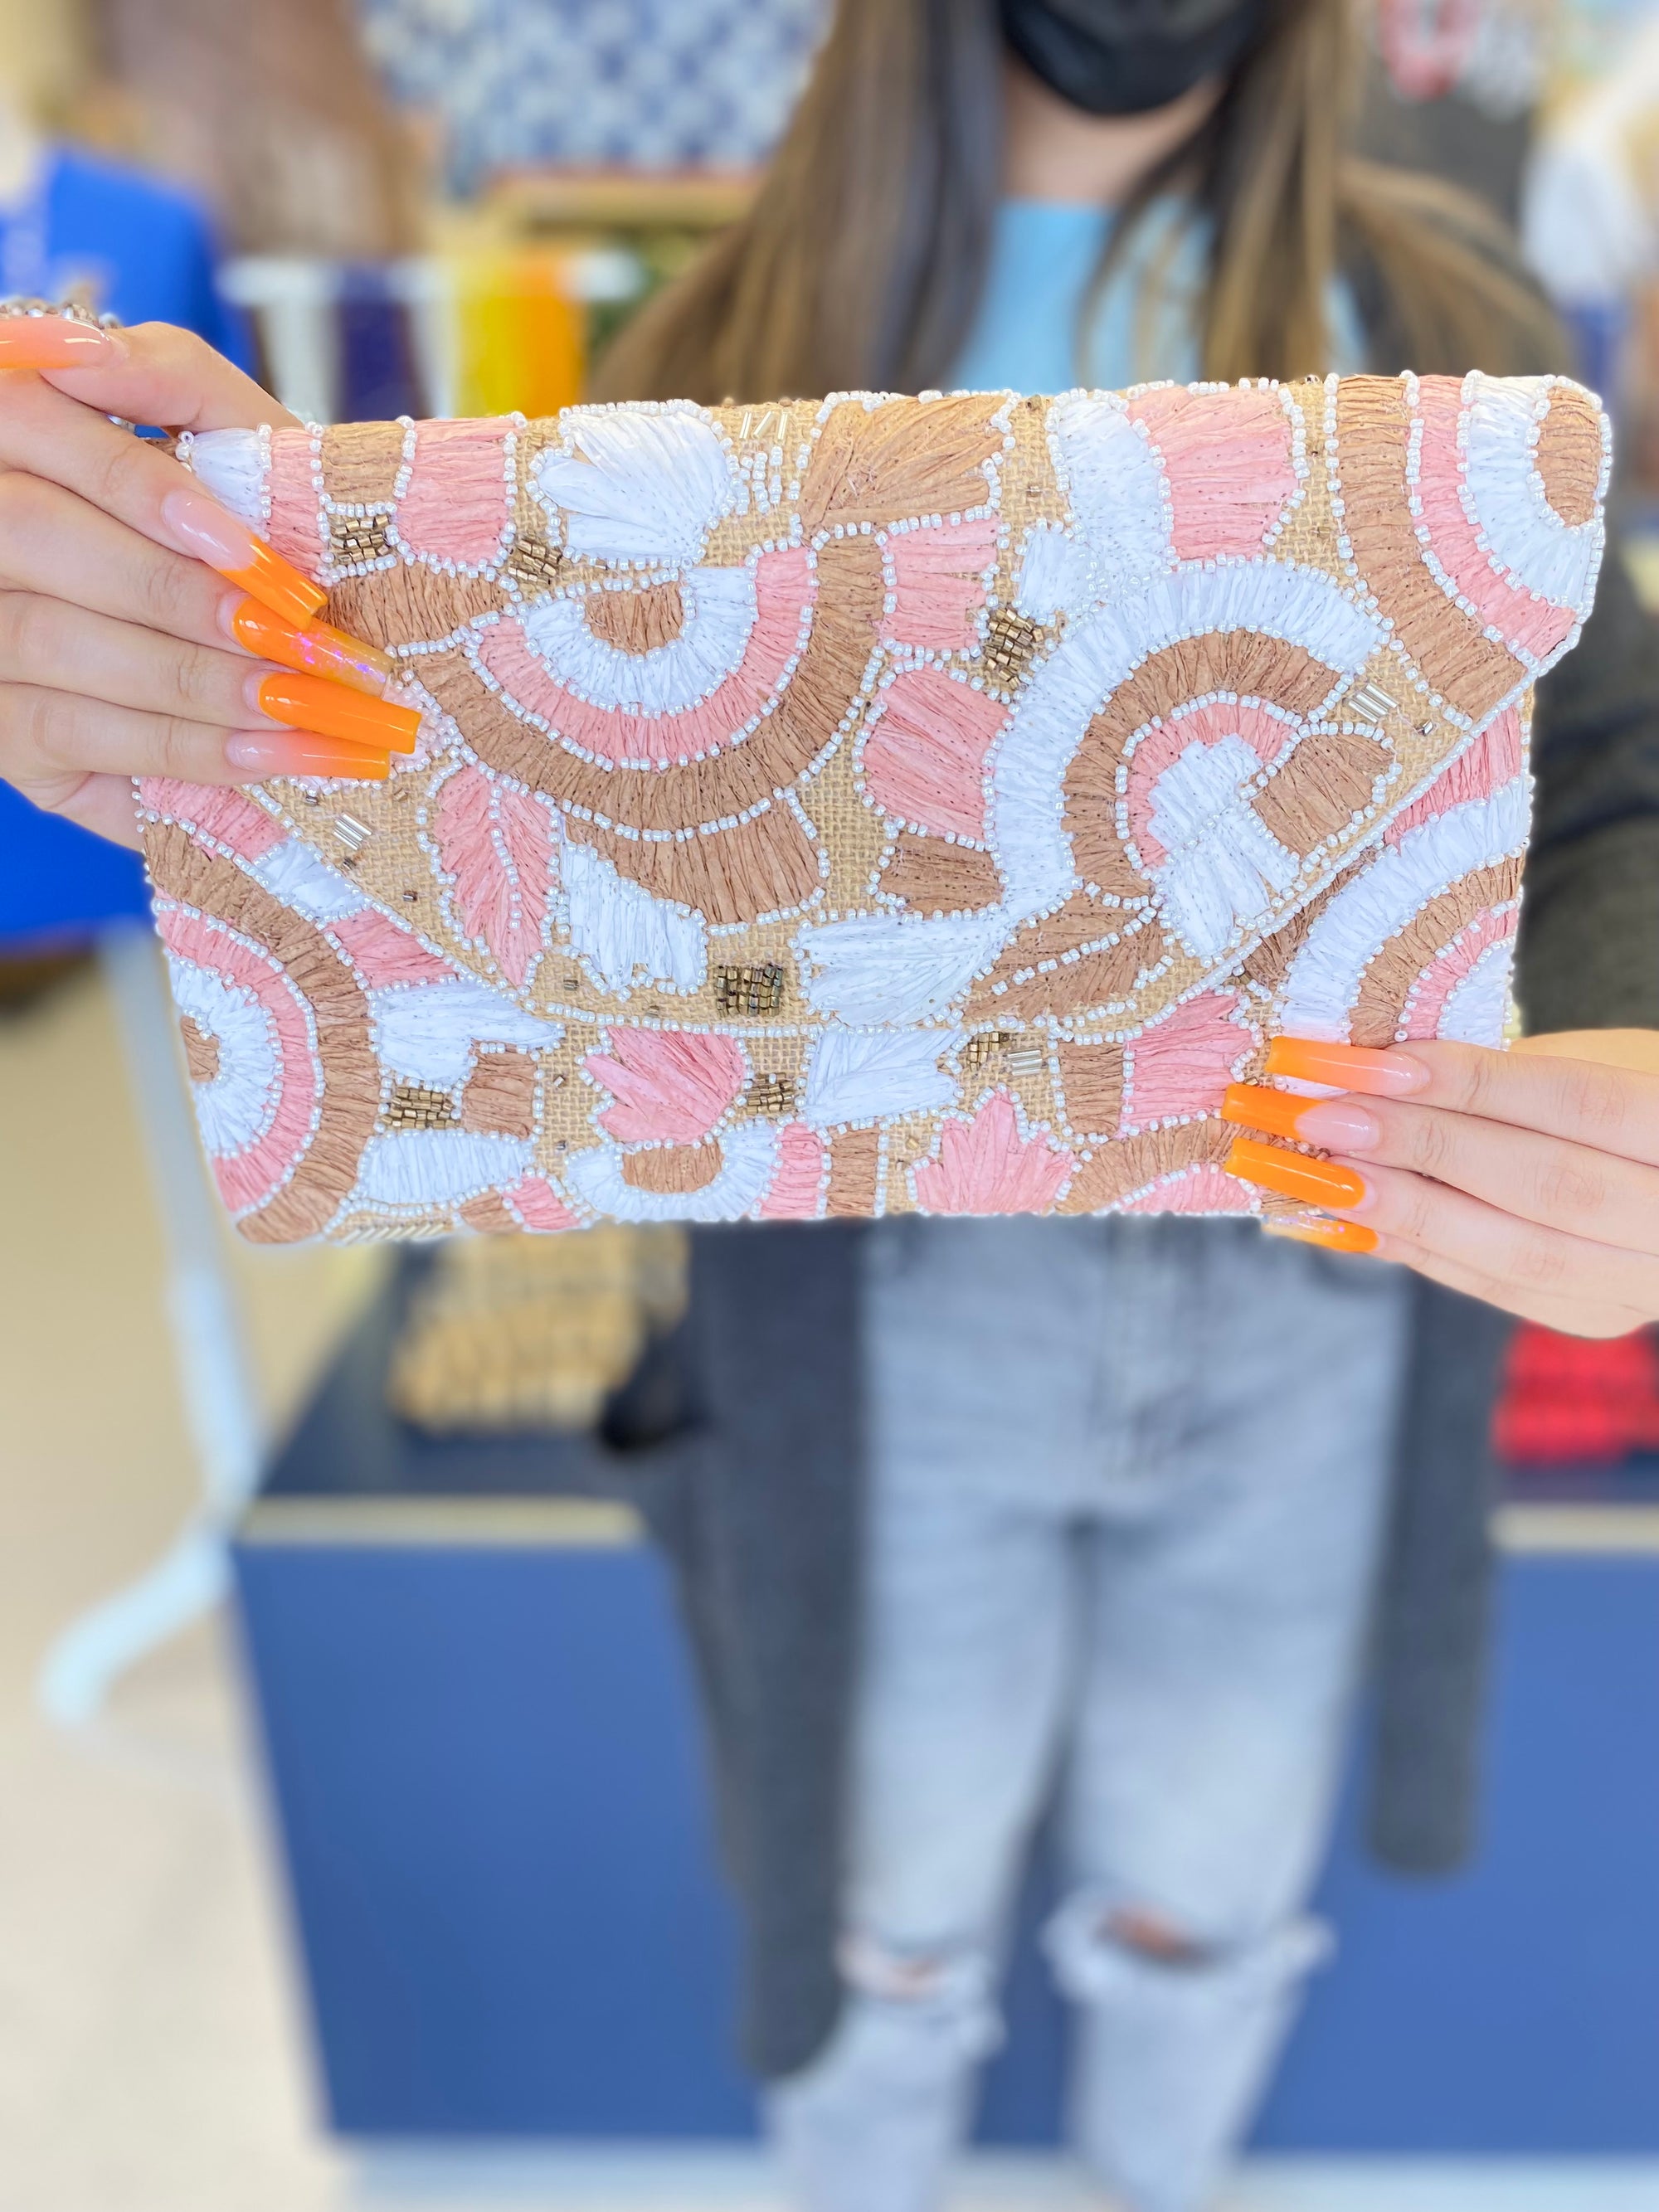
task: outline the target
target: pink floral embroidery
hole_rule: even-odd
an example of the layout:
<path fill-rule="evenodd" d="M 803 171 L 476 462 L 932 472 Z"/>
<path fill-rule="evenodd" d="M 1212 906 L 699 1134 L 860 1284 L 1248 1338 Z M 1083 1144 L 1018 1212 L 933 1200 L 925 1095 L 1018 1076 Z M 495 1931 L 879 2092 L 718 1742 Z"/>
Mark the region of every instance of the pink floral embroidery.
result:
<path fill-rule="evenodd" d="M 1559 607 L 1512 583 L 1497 573 L 1463 507 L 1458 440 L 1462 389 L 1456 379 L 1425 377 L 1419 386 L 1419 418 L 1424 428 L 1416 493 L 1420 512 L 1419 529 L 1453 585 L 1507 641 L 1535 658 L 1547 658 L 1565 642 L 1577 617 L 1574 609 Z"/>
<path fill-rule="evenodd" d="M 1265 767 L 1272 763 L 1296 740 L 1298 726 L 1282 714 L 1276 714 L 1264 707 L 1238 703 L 1200 705 L 1182 709 L 1147 732 L 1134 746 L 1127 765 L 1126 804 L 1130 830 L 1143 865 L 1150 868 L 1162 865 L 1170 856 L 1150 826 L 1157 806 L 1157 783 L 1162 774 L 1193 744 L 1215 745 L 1231 735 L 1242 738 Z"/>
<path fill-rule="evenodd" d="M 1176 1007 L 1167 1018 L 1141 1032 L 1127 1051 L 1121 1135 L 1164 1121 L 1218 1111 L 1225 1088 L 1234 1079 L 1252 1042 L 1250 1033 L 1234 1018 L 1240 1006 L 1236 994 L 1207 992 Z"/>
<path fill-rule="evenodd" d="M 275 1054 L 268 1065 L 232 1029 L 213 1032 L 220 1047 L 220 1067 L 215 1085 L 232 1089 L 258 1085 L 264 1097 L 251 1099 L 243 1118 L 254 1133 L 234 1150 L 209 1152 L 222 1200 L 238 1215 L 266 1203 L 305 1151 L 312 1137 L 313 1115 L 324 1087 L 323 1072 L 314 1049 L 307 1005 L 296 985 L 271 955 L 225 925 L 211 923 L 190 908 L 167 906 L 158 909 L 158 929 L 169 951 L 257 1007 L 265 1018 L 261 1030 Z"/>
<path fill-rule="evenodd" d="M 776 697 L 802 649 L 817 586 L 807 550 L 790 546 L 760 555 L 754 566 L 756 617 L 726 677 L 697 702 L 678 711 L 653 714 L 599 704 L 564 685 L 559 672 L 538 651 L 518 617 L 507 616 L 483 630 L 476 650 L 483 667 L 518 705 L 546 720 L 554 734 L 612 767 L 659 767 L 702 758 L 740 740 L 752 720 Z"/>
<path fill-rule="evenodd" d="M 434 562 L 450 561 L 481 568 L 494 562 L 501 552 L 510 522 L 507 441 L 514 426 L 507 417 L 424 422 L 417 427 L 410 483 L 396 509 L 397 537 L 411 553 Z"/>
<path fill-rule="evenodd" d="M 953 1117 L 943 1121 L 937 1158 L 918 1165 L 912 1178 L 918 1206 L 933 1213 L 984 1215 L 1048 1211 L 1054 1204 L 1073 1168 L 1073 1156 L 1040 1134 L 1023 1139 L 1014 1101 L 1007 1092 L 997 1091 L 983 1103 L 969 1124 Z"/>
<path fill-rule="evenodd" d="M 766 1195 L 757 1211 L 761 1219 L 805 1219 L 816 1218 L 821 1208 L 824 1147 L 820 1136 L 805 1123 L 791 1122 L 779 1132 L 775 1170 Z"/>
<path fill-rule="evenodd" d="M 1115 1209 L 1125 1213 L 1250 1214 L 1257 1208 L 1246 1187 L 1214 1164 L 1205 1161 L 1159 1181 L 1156 1185 Z"/>
<path fill-rule="evenodd" d="M 558 1233 L 579 1228 L 582 1224 L 550 1183 L 543 1178 L 531 1175 L 501 1194 L 507 1208 L 527 1231 L 541 1233 Z"/>
<path fill-rule="evenodd" d="M 1450 761 L 1418 799 L 1393 819 L 1385 833 L 1385 843 L 1395 846 L 1412 830 L 1455 806 L 1492 797 L 1522 773 L 1523 752 L 1520 717 L 1513 708 L 1496 716 L 1480 734 Z"/>
<path fill-rule="evenodd" d="M 1162 458 L 1171 503 L 1174 550 L 1182 561 L 1261 554 L 1265 539 L 1298 492 L 1291 425 L 1277 392 L 1238 390 L 1200 393 L 1181 387 L 1162 387 L 1144 393 L 1128 402 L 1129 416 L 1144 425 Z"/>
<path fill-rule="evenodd" d="M 327 540 L 310 440 L 303 435 L 272 437 L 268 484 L 270 510 L 265 533 L 272 545 L 309 576 L 315 576 L 325 556 Z"/>
<path fill-rule="evenodd" d="M 984 836 L 986 801 L 982 778 L 988 752 L 1007 720 L 1008 709 L 995 700 L 930 667 L 900 672 L 881 695 L 884 709 L 864 742 L 861 772 L 868 794 L 889 814 L 927 830 L 977 840 Z"/>
<path fill-rule="evenodd" d="M 454 902 L 463 933 L 487 945 L 507 980 L 520 988 L 527 982 L 540 954 L 550 893 L 556 822 L 546 804 L 474 766 L 464 766 L 441 787 L 434 811 L 435 837 L 443 866 L 454 880 Z"/>
<path fill-rule="evenodd" d="M 1489 954 L 1494 957 L 1493 947 L 1507 945 L 1515 937 L 1519 921 L 1516 908 L 1489 908 L 1465 927 L 1420 974 L 1408 1000 L 1403 1027 L 1406 1037 L 1424 1039 L 1436 1036 L 1453 994 Z"/>
<path fill-rule="evenodd" d="M 987 517 L 892 532 L 886 538 L 884 551 L 893 601 L 879 630 L 883 641 L 938 651 L 969 650 L 977 641 L 977 618 L 987 604 L 986 574 L 997 557 L 998 530 L 994 518 Z"/>
<path fill-rule="evenodd" d="M 410 930 L 403 928 L 378 909 L 368 908 L 330 924 L 330 933 L 347 953 L 364 985 L 370 988 L 395 984 L 417 984 L 452 980 L 459 971 L 423 946 Z"/>
<path fill-rule="evenodd" d="M 158 815 L 180 823 L 249 862 L 256 862 L 289 838 L 286 826 L 234 787 L 197 786 L 173 779 L 145 778 L 139 781 L 140 803 Z"/>
<path fill-rule="evenodd" d="M 583 1061 L 586 1070 L 617 1102 L 599 1116 L 599 1126 L 621 1142 L 697 1143 L 706 1138 L 743 1089 L 746 1073 L 744 1054 L 734 1039 L 719 1033 L 615 1028 L 606 1031 L 611 1056 L 592 1053 Z"/>

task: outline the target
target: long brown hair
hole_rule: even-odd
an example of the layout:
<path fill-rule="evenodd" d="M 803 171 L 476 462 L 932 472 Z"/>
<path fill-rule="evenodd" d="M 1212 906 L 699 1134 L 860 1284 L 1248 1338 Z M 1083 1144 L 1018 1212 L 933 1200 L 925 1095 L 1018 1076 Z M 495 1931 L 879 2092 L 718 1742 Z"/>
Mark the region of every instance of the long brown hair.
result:
<path fill-rule="evenodd" d="M 599 396 L 760 399 L 850 388 L 924 389 L 946 378 L 979 301 L 999 191 L 1004 52 L 995 0 L 841 0 L 812 76 L 750 210 L 625 329 L 595 379 Z M 1322 372 L 1328 362 L 1325 301 L 1338 270 L 1350 276 L 1379 369 L 1522 371 L 1560 365 L 1554 322 L 1522 274 L 1504 229 L 1474 201 L 1427 177 L 1359 161 L 1345 151 L 1350 0 L 1273 0 L 1267 27 L 1194 135 L 1143 180 L 1117 229 L 1117 244 L 1157 192 L 1179 185 L 1209 215 L 1213 239 L 1201 332 L 1204 374 L 1218 379 Z"/>

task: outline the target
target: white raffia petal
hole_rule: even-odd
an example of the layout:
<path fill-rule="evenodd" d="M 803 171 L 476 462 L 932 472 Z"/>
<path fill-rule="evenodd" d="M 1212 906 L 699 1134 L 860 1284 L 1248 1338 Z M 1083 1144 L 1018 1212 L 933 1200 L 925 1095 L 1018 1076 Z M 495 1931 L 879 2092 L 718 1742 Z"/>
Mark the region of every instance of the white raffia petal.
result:
<path fill-rule="evenodd" d="M 389 985 L 369 993 L 374 1045 L 382 1060 L 404 1080 L 449 1090 L 466 1079 L 475 1045 L 483 1042 L 518 1045 L 531 1050 L 552 1047 L 562 1033 L 561 1024 L 526 1015 L 502 994 L 474 979 L 459 976 L 437 982 Z"/>
<path fill-rule="evenodd" d="M 1191 744 L 1156 780 L 1149 827 L 1169 858 L 1152 871 L 1164 897 L 1165 916 L 1191 951 L 1206 959 L 1224 952 L 1239 929 L 1257 927 L 1272 910 L 1275 899 L 1297 879 L 1298 859 L 1272 836 L 1249 802 L 1249 788 L 1260 775 L 1261 761 L 1242 738 L 1229 734 L 1213 744 Z"/>
<path fill-rule="evenodd" d="M 357 912 L 370 903 L 342 872 L 330 866 L 298 838 L 290 838 L 274 847 L 257 861 L 246 865 L 248 872 L 272 895 L 314 921 L 330 923 Z"/>
<path fill-rule="evenodd" d="M 1475 371 L 1465 381 L 1465 412 L 1459 433 L 1463 453 L 1465 510 L 1485 540 L 1492 565 L 1515 584 L 1556 605 L 1572 609 L 1583 620 L 1592 603 L 1606 533 L 1599 508 L 1585 522 L 1569 526 L 1548 504 L 1535 463 L 1535 434 L 1540 410 L 1553 380 L 1547 378 L 1498 380 Z"/>
<path fill-rule="evenodd" d="M 1076 527 L 1091 557 L 1092 597 L 1131 591 L 1174 562 L 1170 496 L 1162 462 L 1148 435 L 1127 414 L 1120 395 L 1080 392 L 1064 394 L 1051 404 L 1048 416 L 1048 444 L 1063 492 L 1068 495 Z"/>
<path fill-rule="evenodd" d="M 234 428 L 195 433 L 189 449 L 190 467 L 202 485 L 227 508 L 255 526 L 263 526 L 265 517 L 265 492 L 269 447 L 257 430 Z"/>
<path fill-rule="evenodd" d="M 180 1012 L 191 1018 L 218 1048 L 218 1069 L 213 1081 L 192 1083 L 192 1097 L 204 1145 L 216 1158 L 231 1156 L 258 1142 L 268 1132 L 279 1099 L 280 1053 L 272 1018 L 252 992 L 176 954 L 167 955 L 173 999 Z"/>
<path fill-rule="evenodd" d="M 595 1212 L 628 1222 L 676 1221 L 713 1222 L 738 1220 L 752 1213 L 764 1199 L 776 1167 L 777 1134 L 775 1126 L 759 1120 L 727 1127 L 719 1134 L 723 1162 L 716 1176 L 700 1190 L 677 1194 L 641 1190 L 623 1179 L 623 1151 L 610 1144 L 574 1153 L 566 1163 L 565 1176 L 571 1188 Z"/>
<path fill-rule="evenodd" d="M 571 946 L 606 989 L 626 994 L 639 983 L 664 985 L 684 993 L 699 988 L 707 972 L 707 926 L 700 915 L 687 908 L 659 898 L 623 876 L 590 845 L 571 842 L 563 854 L 563 899 Z"/>
<path fill-rule="evenodd" d="M 735 500 L 738 486 L 726 446 L 706 413 L 686 402 L 653 409 L 575 408 L 562 416 L 562 446 L 544 450 L 532 466 L 532 485 L 544 506 L 564 515 L 564 544 L 573 555 L 610 562 L 690 565 L 699 558 L 708 532 Z"/>
<path fill-rule="evenodd" d="M 525 634 L 556 680 L 567 690 L 601 709 L 659 714 L 683 714 L 708 696 L 740 665 L 757 618 L 757 596 L 753 568 L 698 567 L 679 580 L 684 617 L 678 635 L 646 653 L 624 652 L 596 635 L 588 623 L 589 595 L 570 595 L 538 601 L 523 614 Z"/>
<path fill-rule="evenodd" d="M 360 1161 L 356 1186 L 345 1205 L 380 1204 L 409 1206 L 454 1204 L 491 1188 L 513 1184 L 532 1166 L 535 1147 L 531 1140 L 453 1128 L 397 1131 L 371 1138 Z"/>
<path fill-rule="evenodd" d="M 945 1108 L 956 1102 L 957 1082 L 939 1066 L 942 1057 L 961 1042 L 961 1032 L 937 1028 L 859 1031 L 832 1028 L 822 1032 L 813 1048 L 804 1091 L 803 1109 L 805 1119 L 818 1127 L 879 1120 Z"/>
<path fill-rule="evenodd" d="M 816 1011 L 855 1026 L 899 1024 L 944 1014 L 994 957 L 1009 928 L 1000 909 L 987 913 L 921 919 L 884 914 L 856 916 L 800 930 L 796 939 L 806 996 Z"/>

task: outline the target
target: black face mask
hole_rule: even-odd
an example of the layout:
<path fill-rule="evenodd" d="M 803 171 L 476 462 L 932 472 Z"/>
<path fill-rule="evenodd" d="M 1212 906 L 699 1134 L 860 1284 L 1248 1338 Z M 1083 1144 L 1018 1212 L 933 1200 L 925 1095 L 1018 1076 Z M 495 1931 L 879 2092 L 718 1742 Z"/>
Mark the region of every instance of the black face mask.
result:
<path fill-rule="evenodd" d="M 1227 73 L 1260 33 L 1268 0 L 1000 0 L 1003 33 L 1016 54 L 1048 86 L 1070 103 L 1096 115 L 1139 113 L 1169 105 L 1207 77 Z"/>

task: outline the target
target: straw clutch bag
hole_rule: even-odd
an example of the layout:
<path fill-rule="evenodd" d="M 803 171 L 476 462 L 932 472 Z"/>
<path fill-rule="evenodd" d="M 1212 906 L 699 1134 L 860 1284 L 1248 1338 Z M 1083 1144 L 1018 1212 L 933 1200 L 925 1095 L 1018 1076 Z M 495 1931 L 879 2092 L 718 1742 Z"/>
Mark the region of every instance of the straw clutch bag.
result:
<path fill-rule="evenodd" d="M 954 1212 L 1239 1212 L 1273 1205 L 1222 1173 L 1224 1086 L 1258 1071 L 1266 1036 L 1500 1041 L 1529 804 L 1525 749 L 1532 682 L 1577 639 L 1601 557 L 1607 428 L 1594 399 L 1571 382 L 1469 375 L 1064 395 L 847 396 L 778 405 L 575 407 L 559 416 L 209 434 L 181 447 L 201 480 L 330 588 L 329 619 L 392 651 L 424 734 L 386 784 L 279 781 L 250 793 L 145 783 L 146 847 L 205 1139 L 222 1195 L 246 1236 L 268 1241 L 641 1223 Z"/>

